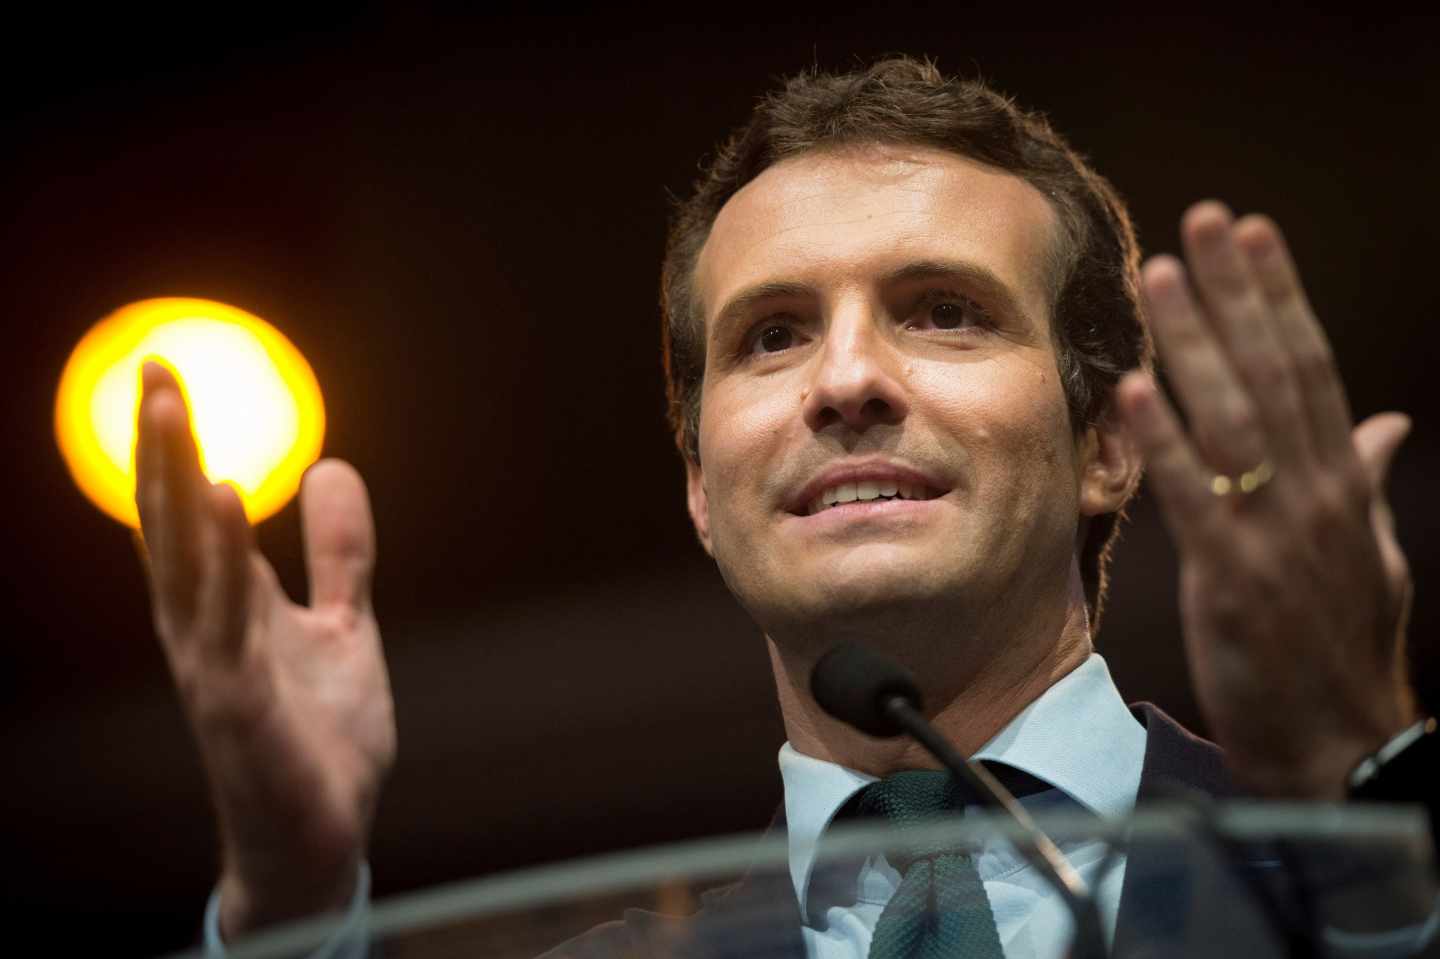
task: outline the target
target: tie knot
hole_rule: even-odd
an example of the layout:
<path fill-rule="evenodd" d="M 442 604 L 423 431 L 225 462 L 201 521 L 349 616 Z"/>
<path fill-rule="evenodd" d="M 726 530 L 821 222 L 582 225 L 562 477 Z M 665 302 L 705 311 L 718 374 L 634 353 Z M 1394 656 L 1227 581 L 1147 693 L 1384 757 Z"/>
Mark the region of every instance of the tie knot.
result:
<path fill-rule="evenodd" d="M 916 770 L 897 773 L 885 779 L 865 786 L 854 799 L 856 813 L 861 817 L 882 819 L 891 824 L 903 827 L 932 821 L 964 807 L 964 798 L 950 774 L 942 771 Z"/>
<path fill-rule="evenodd" d="M 901 881 L 876 922 L 867 959 L 901 959 L 905 957 L 968 956 L 977 959 L 1004 959 L 994 918 L 974 857 L 964 850 L 942 840 L 930 848 L 889 849 L 885 857 L 901 875 Z M 905 771 L 866 786 L 848 803 L 850 815 L 878 818 L 895 827 L 917 826 L 953 816 L 965 806 L 966 794 L 947 771 Z"/>
<path fill-rule="evenodd" d="M 923 770 L 900 772 L 863 788 L 852 801 L 854 814 L 860 817 L 879 819 L 901 828 L 931 823 L 960 811 L 965 804 L 962 792 L 948 772 Z M 911 849 L 907 855 L 895 850 L 890 853 L 891 862 L 903 873 L 916 860 L 929 858 L 951 850 L 939 847 L 932 849 Z"/>

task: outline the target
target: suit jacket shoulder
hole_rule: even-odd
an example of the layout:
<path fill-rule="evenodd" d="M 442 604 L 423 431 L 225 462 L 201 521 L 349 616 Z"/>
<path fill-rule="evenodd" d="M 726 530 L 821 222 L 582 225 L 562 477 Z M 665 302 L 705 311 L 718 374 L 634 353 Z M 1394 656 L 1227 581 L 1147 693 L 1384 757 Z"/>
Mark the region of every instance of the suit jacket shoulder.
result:
<path fill-rule="evenodd" d="M 1142 702 L 1131 705 L 1131 711 L 1147 730 L 1146 746 L 1137 798 L 1137 803 L 1174 797 L 1177 791 L 1197 793 L 1216 799 L 1234 798 L 1239 792 L 1223 760 L 1223 753 L 1217 745 L 1190 732 L 1152 703 Z"/>
<path fill-rule="evenodd" d="M 544 954 L 541 959 L 719 959 L 723 957 L 763 957 L 767 959 L 806 959 L 800 912 L 788 870 L 751 870 L 739 880 L 700 894 L 700 909 L 690 916 L 673 916 L 640 909 L 627 909 L 622 919 L 596 927 Z M 783 802 L 766 830 L 766 836 L 784 836 L 787 830 Z"/>
<path fill-rule="evenodd" d="M 1115 956 L 1183 955 L 1194 944 L 1194 913 L 1197 908 L 1210 909 L 1215 892 L 1201 890 L 1199 880 L 1208 868 L 1195 858 L 1196 839 L 1136 842 L 1128 850 L 1112 950 Z M 1228 770 L 1219 746 L 1190 732 L 1151 703 L 1132 704 L 1131 711 L 1147 730 L 1146 747 L 1137 797 L 1137 808 L 1155 802 L 1230 799 L 1241 794 Z M 1248 927 L 1235 931 L 1240 945 L 1238 954 L 1247 954 L 1246 944 L 1253 946 L 1263 932 Z M 1249 850 L 1234 849 L 1232 866 L 1239 870 L 1251 869 L 1253 856 Z"/>

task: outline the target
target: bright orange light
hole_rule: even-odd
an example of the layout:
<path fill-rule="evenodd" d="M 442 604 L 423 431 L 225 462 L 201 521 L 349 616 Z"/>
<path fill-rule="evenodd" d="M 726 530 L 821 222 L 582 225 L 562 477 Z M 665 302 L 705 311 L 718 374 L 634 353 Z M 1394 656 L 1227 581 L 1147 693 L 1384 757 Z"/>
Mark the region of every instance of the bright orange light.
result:
<path fill-rule="evenodd" d="M 229 481 L 237 486 L 251 522 L 257 522 L 279 511 L 298 490 L 303 471 L 319 457 L 324 433 L 323 401 L 313 371 L 294 345 L 272 326 L 249 313 L 218 302 L 187 298 L 162 298 L 135 302 L 109 315 L 89 331 L 72 352 L 62 375 L 56 402 L 55 425 L 59 447 L 78 486 L 102 511 L 133 528 L 139 525 L 135 501 L 134 455 L 141 365 L 147 358 L 161 361 L 176 374 L 187 402 L 204 472 L 212 482 Z"/>

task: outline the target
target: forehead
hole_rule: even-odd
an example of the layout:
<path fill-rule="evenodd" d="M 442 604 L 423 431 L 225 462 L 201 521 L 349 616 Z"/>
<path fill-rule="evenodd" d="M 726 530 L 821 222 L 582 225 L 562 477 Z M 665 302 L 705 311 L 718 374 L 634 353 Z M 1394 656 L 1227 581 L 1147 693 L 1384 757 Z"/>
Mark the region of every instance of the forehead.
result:
<path fill-rule="evenodd" d="M 882 275 L 915 260 L 938 258 L 968 262 L 988 269 L 1010 288 L 1030 316 L 1048 316 L 1050 279 L 1059 220 L 1050 204 L 1033 186 L 1016 176 L 947 151 L 929 148 L 874 146 L 802 154 L 772 166 L 731 197 L 719 213 L 697 263 L 696 281 L 707 322 L 735 292 L 758 283 L 778 281 L 810 283 L 822 290 Z"/>

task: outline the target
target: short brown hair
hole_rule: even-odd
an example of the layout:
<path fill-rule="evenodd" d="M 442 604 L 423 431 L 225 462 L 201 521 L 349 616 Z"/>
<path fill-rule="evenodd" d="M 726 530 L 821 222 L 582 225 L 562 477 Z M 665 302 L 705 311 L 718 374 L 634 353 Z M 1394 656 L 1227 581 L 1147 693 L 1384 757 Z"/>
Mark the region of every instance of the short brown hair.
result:
<path fill-rule="evenodd" d="M 877 144 L 923 146 L 947 150 L 1016 175 L 1040 190 L 1057 212 L 1062 231 L 1052 281 L 1055 338 L 1059 371 L 1076 433 L 1103 416 L 1122 373 L 1151 364 L 1152 350 L 1138 298 L 1139 249 L 1127 211 L 1114 190 L 1038 114 L 1027 112 L 981 82 L 945 77 L 930 60 L 895 56 L 860 71 L 838 75 L 811 71 L 799 74 L 760 100 L 746 124 L 735 131 L 703 168 L 690 197 L 677 203 L 668 235 L 661 282 L 664 356 L 669 418 L 679 450 L 689 461 L 699 462 L 699 413 L 705 366 L 704 317 L 693 287 L 696 263 L 720 209 L 737 192 L 771 165 L 816 149 Z M 1124 510 L 1090 520 L 1081 548 L 1080 567 L 1093 628 L 1099 628 L 1110 556 Z"/>

